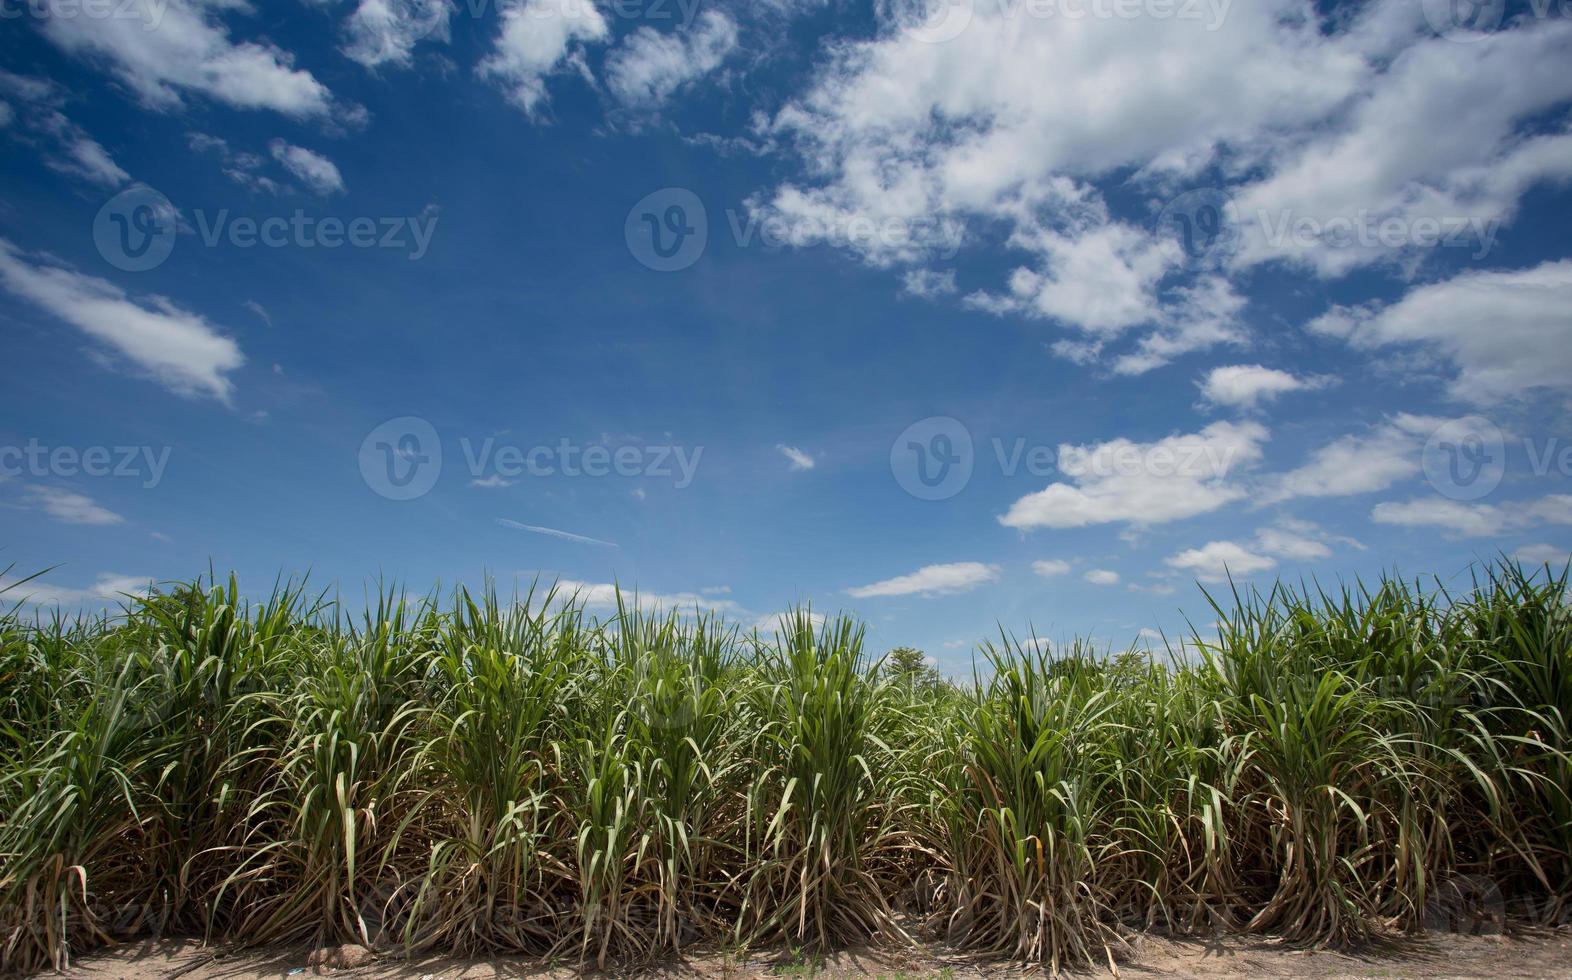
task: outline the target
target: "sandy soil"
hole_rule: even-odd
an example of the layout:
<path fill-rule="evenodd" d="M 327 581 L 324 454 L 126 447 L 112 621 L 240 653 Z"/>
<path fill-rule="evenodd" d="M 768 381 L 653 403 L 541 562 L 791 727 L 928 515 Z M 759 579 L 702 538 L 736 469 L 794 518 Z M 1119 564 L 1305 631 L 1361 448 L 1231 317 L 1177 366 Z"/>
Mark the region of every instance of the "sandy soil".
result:
<path fill-rule="evenodd" d="M 1572 978 L 1572 929 L 1531 930 L 1512 937 L 1441 935 L 1355 954 L 1295 950 L 1270 941 L 1240 938 L 1200 941 L 1177 941 L 1146 937 L 1135 959 L 1118 965 L 1121 977 L 1274 978 L 1404 978 L 1409 977 Z M 317 966 L 309 949 L 275 949 L 226 954 L 190 941 L 167 941 L 126 947 L 81 958 L 66 975 L 83 980 L 258 980 L 325 975 L 368 980 L 500 980 L 504 978 L 568 978 L 583 975 L 570 967 L 518 959 L 383 961 L 337 969 Z M 888 950 L 858 949 L 815 961 L 780 953 L 758 953 L 741 960 L 725 954 L 697 955 L 635 975 L 654 978 L 840 977 L 931 978 L 958 980 L 999 976 L 1042 975 L 1010 964 L 981 961 L 936 950 Z M 1083 977 L 1109 976 L 1106 970 L 1077 971 Z M 634 974 L 610 972 L 604 976 L 630 976 Z"/>

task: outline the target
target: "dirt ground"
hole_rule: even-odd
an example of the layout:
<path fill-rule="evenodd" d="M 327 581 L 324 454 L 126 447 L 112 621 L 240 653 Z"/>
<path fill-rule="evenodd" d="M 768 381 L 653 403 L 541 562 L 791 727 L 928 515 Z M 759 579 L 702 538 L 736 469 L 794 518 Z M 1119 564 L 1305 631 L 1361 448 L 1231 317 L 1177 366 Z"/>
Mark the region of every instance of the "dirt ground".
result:
<path fill-rule="evenodd" d="M 1354 954 L 1296 950 L 1267 940 L 1238 938 L 1192 942 L 1145 937 L 1134 960 L 1118 964 L 1120 977 L 1265 978 L 1416 978 L 1469 977 L 1510 978 L 1572 978 L 1572 929 L 1531 930 L 1511 937 L 1439 935 Z M 83 980 L 258 980 L 325 975 L 368 980 L 499 980 L 515 978 L 569 978 L 584 975 L 571 967 L 509 958 L 478 960 L 429 959 L 410 961 L 386 960 L 338 968 L 317 965 L 309 950 L 279 949 L 223 954 L 191 941 L 166 941 L 125 947 L 80 958 L 66 975 Z M 882 977 L 891 980 L 971 980 L 982 977 L 1043 975 L 1011 964 L 976 960 L 938 950 L 891 950 L 856 949 L 818 960 L 781 953 L 756 953 L 742 959 L 724 954 L 697 955 L 636 974 L 612 972 L 600 975 L 706 979 L 758 977 L 808 978 Z M 1075 971 L 1081 977 L 1108 977 L 1107 969 Z M 344 952 L 352 959 L 365 954 L 358 947 Z"/>

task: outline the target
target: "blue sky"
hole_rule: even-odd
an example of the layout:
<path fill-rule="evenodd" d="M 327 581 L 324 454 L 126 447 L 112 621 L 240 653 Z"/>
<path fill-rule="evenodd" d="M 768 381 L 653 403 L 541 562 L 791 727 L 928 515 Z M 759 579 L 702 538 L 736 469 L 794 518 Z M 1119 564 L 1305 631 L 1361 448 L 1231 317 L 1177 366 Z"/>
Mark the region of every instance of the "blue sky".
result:
<path fill-rule="evenodd" d="M 1221 0 L 754 0 L 455 0 L 125 0 L 109 4 L 0 0 L 0 323 L 9 359 L 0 433 L 0 548 L 15 573 L 59 566 L 23 589 L 34 604 L 101 605 L 148 582 L 233 567 L 254 590 L 292 573 L 356 594 L 377 575 L 414 585 L 560 577 L 600 604 L 615 581 L 667 606 L 710 606 L 749 626 L 801 601 L 864 615 L 876 650 L 912 643 L 955 672 L 996 625 L 1117 644 L 1212 619 L 1196 583 L 1371 577 L 1392 569 L 1454 581 L 1481 555 L 1563 563 L 1572 539 L 1572 254 L 1571 23 L 1555 2 L 1455 5 Z"/>

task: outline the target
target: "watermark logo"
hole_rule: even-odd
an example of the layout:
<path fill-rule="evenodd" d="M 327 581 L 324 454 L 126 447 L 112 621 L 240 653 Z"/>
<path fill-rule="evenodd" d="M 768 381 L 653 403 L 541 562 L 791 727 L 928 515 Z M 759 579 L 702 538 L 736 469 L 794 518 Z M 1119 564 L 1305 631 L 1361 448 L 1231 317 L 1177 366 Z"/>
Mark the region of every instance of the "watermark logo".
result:
<path fill-rule="evenodd" d="M 656 191 L 644 197 L 630 210 L 625 221 L 625 240 L 630 253 L 642 265 L 656 272 L 675 272 L 691 267 L 703 255 L 708 239 L 708 220 L 704 204 L 693 192 L 684 188 L 671 187 Z"/>
<path fill-rule="evenodd" d="M 373 491 L 390 500 L 405 501 L 422 497 L 435 486 L 442 470 L 442 453 L 440 440 L 433 426 L 425 420 L 417 417 L 401 417 L 384 422 L 371 431 L 362 442 L 359 453 L 359 466 L 363 480 Z"/>
<path fill-rule="evenodd" d="M 890 452 L 891 471 L 899 485 L 911 496 L 924 501 L 946 500 L 959 494 L 969 483 L 973 473 L 975 458 L 972 436 L 964 424 L 952 417 L 931 417 L 917 422 L 903 430 L 893 443 Z"/>
<path fill-rule="evenodd" d="M 1215 266 L 1227 259 L 1237 247 L 1240 237 L 1237 211 L 1231 196 L 1219 188 L 1198 188 L 1180 195 L 1167 203 L 1155 220 L 1157 233 L 1177 239 L 1190 261 L 1199 266 Z"/>
<path fill-rule="evenodd" d="M 167 197 L 151 187 L 139 185 L 121 192 L 106 202 L 96 215 L 93 226 L 93 238 L 99 254 L 114 267 L 127 272 L 149 271 L 161 265 L 172 252 L 178 232 L 178 213 Z"/>
<path fill-rule="evenodd" d="M 13 477 L 108 478 L 139 480 L 144 489 L 155 489 L 161 481 L 172 454 L 172 447 L 143 445 L 48 446 L 33 437 L 24 445 L 0 446 L 0 480 Z"/>
<path fill-rule="evenodd" d="M 908 36 L 922 43 L 944 43 L 959 37 L 969 26 L 973 17 L 973 0 L 918 0 L 915 4 L 908 5 L 898 19 L 902 31 Z"/>
<path fill-rule="evenodd" d="M 1505 439 L 1500 428 L 1485 418 L 1472 416 L 1450 421 L 1438 427 L 1427 440 L 1422 451 L 1422 468 L 1428 482 L 1443 496 L 1459 501 L 1478 500 L 1495 490 L 1503 480 L 1506 460 Z"/>
<path fill-rule="evenodd" d="M 0 21 L 12 20 L 28 17 L 40 21 L 70 21 L 74 20 L 121 21 L 138 23 L 144 31 L 152 32 L 159 28 L 170 5 L 170 0 L 0 0 Z"/>
<path fill-rule="evenodd" d="M 411 262 L 421 260 L 429 249 L 440 216 L 432 209 L 417 216 L 357 216 L 349 218 L 316 215 L 297 208 L 289 215 L 254 216 L 233 214 L 226 208 L 213 212 L 199 209 L 192 213 L 198 238 L 205 247 L 214 248 L 224 245 L 237 249 L 264 248 L 289 248 L 333 250 L 341 248 L 401 250 Z"/>
<path fill-rule="evenodd" d="M 1449 40 L 1469 42 L 1481 39 L 1499 28 L 1504 21 L 1506 0 L 1421 0 L 1421 9 L 1426 23 L 1434 33 Z"/>

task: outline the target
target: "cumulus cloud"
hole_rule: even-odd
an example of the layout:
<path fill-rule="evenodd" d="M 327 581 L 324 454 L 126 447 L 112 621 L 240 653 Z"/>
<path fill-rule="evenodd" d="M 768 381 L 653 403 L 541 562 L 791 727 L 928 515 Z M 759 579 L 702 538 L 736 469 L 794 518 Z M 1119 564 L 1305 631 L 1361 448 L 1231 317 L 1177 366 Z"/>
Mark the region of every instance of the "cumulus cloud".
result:
<path fill-rule="evenodd" d="M 281 139 L 273 139 L 269 145 L 269 150 L 276 161 L 314 192 L 321 196 L 345 191 L 345 185 L 340 172 L 332 161 L 318 153 L 298 146 L 292 145 Z"/>
<path fill-rule="evenodd" d="M 927 565 L 913 573 L 846 590 L 847 594 L 855 598 L 866 598 L 917 595 L 928 597 L 966 592 L 985 584 L 997 581 L 999 577 L 998 566 L 974 562 Z"/>
<path fill-rule="evenodd" d="M 607 88 L 624 106 L 647 109 L 658 107 L 679 90 L 716 69 L 737 46 L 738 32 L 736 21 L 720 10 L 706 10 L 688 30 L 678 33 L 662 33 L 648 26 L 637 29 L 607 56 L 605 70 Z"/>
<path fill-rule="evenodd" d="M 1185 550 L 1167 559 L 1166 564 L 1175 570 L 1190 574 L 1203 581 L 1216 582 L 1227 580 L 1231 576 L 1242 577 L 1275 567 L 1275 559 L 1251 551 L 1239 544 L 1228 541 L 1213 541 L 1198 548 Z"/>
<path fill-rule="evenodd" d="M 355 10 L 347 19 L 344 26 L 346 41 L 342 50 L 346 56 L 368 68 L 374 68 L 386 64 L 405 66 L 411 62 L 413 49 L 417 42 L 424 40 L 447 42 L 449 38 L 449 20 L 454 7 L 450 0 L 360 0 Z"/>
<path fill-rule="evenodd" d="M 1212 405 L 1245 409 L 1254 409 L 1287 393 L 1308 390 L 1326 386 L 1326 379 L 1300 377 L 1287 372 L 1258 365 L 1233 365 L 1218 367 L 1209 372 L 1200 385 L 1203 398 Z"/>
<path fill-rule="evenodd" d="M 1121 580 L 1121 576 L 1116 571 L 1101 569 L 1094 569 L 1085 573 L 1084 578 L 1089 583 L 1102 586 L 1108 586 L 1117 585 Z"/>
<path fill-rule="evenodd" d="M 566 65 L 580 60 L 584 43 L 605 41 L 611 29 L 594 3 L 560 3 L 555 0 L 525 0 L 522 4 L 508 6 L 502 13 L 501 26 L 491 54 L 476 69 L 481 76 L 495 81 L 504 88 L 510 100 L 533 118 L 547 98 L 546 77 Z"/>
<path fill-rule="evenodd" d="M 1059 468 L 1069 479 L 1017 500 L 999 522 L 1021 530 L 1080 527 L 1118 522 L 1146 525 L 1165 523 L 1207 513 L 1244 498 L 1248 492 L 1234 477 L 1259 461 L 1269 432 L 1257 423 L 1216 422 L 1197 433 L 1172 436 L 1145 444 L 1122 438 L 1088 446 L 1061 445 L 1058 452 Z"/>
<path fill-rule="evenodd" d="M 189 397 L 208 396 L 229 404 L 233 387 L 228 375 L 240 367 L 245 359 L 237 343 L 222 334 L 202 316 L 182 309 L 163 297 L 152 296 L 136 302 L 111 282 L 56 266 L 33 263 L 10 242 L 0 238 L 0 284 L 121 355 L 172 392 Z"/>
<path fill-rule="evenodd" d="M 331 112 L 331 94 L 310 72 L 293 67 L 293 55 L 266 41 L 235 42 L 219 19 L 220 14 L 253 9 L 229 0 L 126 0 L 115 17 L 49 16 L 42 23 L 43 34 L 68 53 L 102 62 L 149 107 L 163 111 L 181 107 L 183 93 L 196 93 L 241 109 L 269 109 L 294 117 L 322 117 Z"/>
<path fill-rule="evenodd" d="M 1054 559 L 1034 561 L 1032 567 L 1034 574 L 1044 578 L 1061 576 L 1069 573 L 1073 567 L 1068 561 Z"/>
<path fill-rule="evenodd" d="M 1424 442 L 1446 419 L 1400 413 L 1365 433 L 1343 436 L 1315 450 L 1303 465 L 1276 478 L 1263 499 L 1273 502 L 1296 497 L 1337 497 L 1376 492 L 1417 475 L 1421 469 L 1421 453 Z"/>
<path fill-rule="evenodd" d="M 914 4 L 880 4 L 885 19 L 873 38 L 833 45 L 812 85 L 769 120 L 764 134 L 799 153 L 807 175 L 787 178 L 760 196 L 761 207 L 800 221 L 864 221 L 912 228 L 952 221 L 967 227 L 965 245 L 1002 246 L 1024 256 L 1006 278 L 967 297 L 971 305 L 997 313 L 1039 318 L 1071 331 L 1053 349 L 1086 364 L 1108 357 L 1117 372 L 1136 375 L 1191 351 L 1247 338 L 1230 278 L 1268 262 L 1335 276 L 1376 262 L 1398 271 L 1452 243 L 1449 222 L 1481 230 L 1478 247 L 1533 186 L 1572 175 L 1572 133 L 1545 115 L 1572 96 L 1572 21 L 1528 17 L 1465 46 L 1429 33 L 1416 3 L 1388 0 L 1327 12 L 1309 0 L 1266 0 L 1229 6 L 1226 17 L 1208 18 L 1202 4 L 1171 17 L 1043 17 L 1031 5 L 976 0 L 959 35 L 934 44 L 897 15 Z M 1156 218 L 1184 190 L 1208 185 L 1232 195 L 1225 247 L 1203 254 Z M 878 265 L 923 264 L 929 253 L 903 236 L 839 242 L 862 260 Z M 1406 232 L 1395 242 L 1338 239 L 1340 223 L 1364 221 L 1379 229 L 1391 218 Z M 1145 196 L 1150 212 L 1112 207 L 1101 188 L 1111 181 Z M 1043 97 L 1043 65 L 1053 65 L 1053 98 Z"/>
<path fill-rule="evenodd" d="M 1414 345 L 1437 352 L 1457 368 L 1448 390 L 1456 399 L 1484 405 L 1531 394 L 1536 389 L 1572 390 L 1572 272 L 1572 260 L 1562 260 L 1520 270 L 1467 272 L 1445 281 L 1416 287 L 1392 305 L 1361 308 L 1336 307 L 1310 324 L 1311 331 L 1342 338 L 1358 349 L 1370 350 L 1397 345 Z"/>
<path fill-rule="evenodd" d="M 119 599 L 126 595 L 146 595 L 153 580 L 148 576 L 125 575 L 105 572 L 99 575 L 93 585 L 83 588 L 62 587 L 42 581 L 41 577 L 26 580 L 0 575 L 0 601 L 21 601 L 30 605 L 49 606 L 76 606 L 86 604 L 98 604 Z"/>
<path fill-rule="evenodd" d="M 1522 123 L 1572 97 L 1572 79 L 1562 67 L 1572 50 L 1572 22 L 1557 18 L 1534 20 L 1520 28 L 1496 31 L 1463 45 L 1433 38 L 1401 48 L 1351 103 L 1335 126 L 1299 138 L 1281 153 L 1272 174 L 1236 193 L 1237 207 L 1246 218 L 1240 261 L 1244 266 L 1277 259 L 1308 267 L 1323 276 L 1337 276 L 1363 265 L 1429 249 L 1457 247 L 1474 260 L 1490 250 L 1498 224 L 1511 217 L 1521 196 L 1537 182 L 1572 175 L 1572 136 L 1563 130 L 1525 137 L 1518 132 Z"/>
<path fill-rule="evenodd" d="M 1241 578 L 1276 567 L 1279 561 L 1314 561 L 1331 557 L 1330 537 L 1315 524 L 1285 517 L 1274 525 L 1260 529 L 1252 542 L 1244 544 L 1228 540 L 1212 541 L 1200 547 L 1182 551 L 1166 559 L 1165 564 L 1175 571 L 1188 574 L 1204 582 L 1212 583 Z M 1357 541 L 1343 537 L 1340 542 L 1363 548 Z"/>
<path fill-rule="evenodd" d="M 673 612 L 692 611 L 730 613 L 739 608 L 734 601 L 691 592 L 658 593 L 646 592 L 613 583 L 592 583 L 568 579 L 557 581 L 558 594 L 564 598 L 572 597 L 585 608 L 599 612 L 616 610 L 619 590 L 624 607 L 640 609 L 647 612 Z"/>

